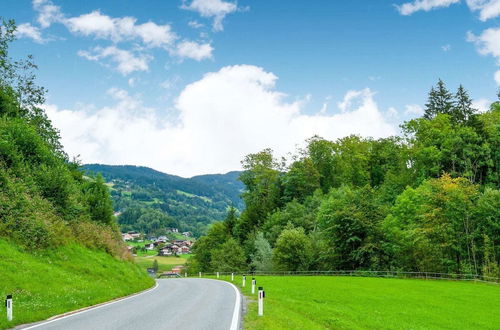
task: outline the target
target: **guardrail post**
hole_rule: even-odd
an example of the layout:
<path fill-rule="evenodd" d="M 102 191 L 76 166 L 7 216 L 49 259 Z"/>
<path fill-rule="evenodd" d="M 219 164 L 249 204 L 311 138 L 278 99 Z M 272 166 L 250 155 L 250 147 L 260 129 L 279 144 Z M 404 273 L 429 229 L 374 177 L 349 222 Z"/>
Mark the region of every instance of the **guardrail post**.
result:
<path fill-rule="evenodd" d="M 259 287 L 258 290 L 258 316 L 263 316 L 264 300 L 265 296 L 265 292 L 263 289 L 263 287 Z"/>
<path fill-rule="evenodd" d="M 13 317 L 13 308 L 12 295 L 8 295 L 6 296 L 5 305 L 6 303 L 7 319 L 8 321 L 12 321 Z"/>
<path fill-rule="evenodd" d="M 254 294 L 255 292 L 255 288 L 256 282 L 255 278 L 252 278 L 252 282 L 251 293 Z"/>
<path fill-rule="evenodd" d="M 243 274 L 242 281 L 242 287 L 245 287 L 246 283 L 246 275 Z"/>

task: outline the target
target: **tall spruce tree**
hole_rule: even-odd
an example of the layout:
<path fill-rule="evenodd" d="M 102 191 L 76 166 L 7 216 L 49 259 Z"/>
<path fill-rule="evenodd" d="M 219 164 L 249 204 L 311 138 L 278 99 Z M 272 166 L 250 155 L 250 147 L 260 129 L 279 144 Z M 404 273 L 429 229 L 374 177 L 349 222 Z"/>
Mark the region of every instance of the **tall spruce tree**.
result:
<path fill-rule="evenodd" d="M 472 107 L 472 101 L 468 93 L 462 85 L 460 85 L 455 95 L 456 102 L 453 111 L 452 117 L 455 123 L 464 123 L 470 119 L 471 117 L 477 110 Z"/>
<path fill-rule="evenodd" d="M 452 94 L 448 90 L 444 82 L 440 78 L 435 88 L 433 86 L 429 93 L 428 102 L 425 109 L 424 118 L 429 119 L 433 118 L 439 114 L 447 114 L 452 115 L 454 108 L 454 102 Z"/>

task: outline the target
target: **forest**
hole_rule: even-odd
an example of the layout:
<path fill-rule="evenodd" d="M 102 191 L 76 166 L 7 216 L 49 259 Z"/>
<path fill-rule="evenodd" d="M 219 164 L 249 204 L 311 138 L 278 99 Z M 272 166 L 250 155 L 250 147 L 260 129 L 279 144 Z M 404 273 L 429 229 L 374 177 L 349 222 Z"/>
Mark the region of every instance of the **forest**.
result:
<path fill-rule="evenodd" d="M 443 81 L 439 80 L 429 93 L 423 116 L 402 123 L 400 135 L 381 139 L 363 138 L 354 134 L 331 142 L 315 135 L 289 159 L 277 159 L 270 148 L 247 156 L 242 162 L 244 170 L 239 179 L 246 185 L 242 197 L 246 206 L 242 212 L 231 209 L 224 220 L 213 225 L 205 236 L 196 241 L 191 267 L 193 271 L 249 271 L 366 270 L 387 270 L 474 274 L 498 278 L 500 257 L 500 102 L 494 102 L 488 111 L 481 113 L 472 107 L 472 101 L 464 86 L 459 86 L 455 93 L 449 91 Z"/>

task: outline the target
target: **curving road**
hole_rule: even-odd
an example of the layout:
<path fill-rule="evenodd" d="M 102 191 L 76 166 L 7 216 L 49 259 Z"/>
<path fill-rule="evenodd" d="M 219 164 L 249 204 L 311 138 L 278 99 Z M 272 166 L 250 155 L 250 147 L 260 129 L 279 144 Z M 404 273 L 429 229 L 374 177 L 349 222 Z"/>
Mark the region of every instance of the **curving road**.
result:
<path fill-rule="evenodd" d="M 138 295 L 63 317 L 29 326 L 25 329 L 49 330 L 96 329 L 128 329 L 132 330 L 143 329 L 215 329 L 234 330 L 239 329 L 240 307 L 240 296 L 238 290 L 232 285 L 226 282 L 207 279 L 181 278 L 183 279 L 168 279 L 158 280 L 156 288 Z"/>

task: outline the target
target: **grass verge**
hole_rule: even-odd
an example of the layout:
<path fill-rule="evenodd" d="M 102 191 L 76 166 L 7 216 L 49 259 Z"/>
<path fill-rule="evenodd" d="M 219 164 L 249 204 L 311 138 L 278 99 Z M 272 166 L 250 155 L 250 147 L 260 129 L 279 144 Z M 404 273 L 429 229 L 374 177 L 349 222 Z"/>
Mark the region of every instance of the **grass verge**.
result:
<path fill-rule="evenodd" d="M 497 310 L 500 305 L 500 286 L 493 284 L 437 280 L 399 279 L 376 278 L 316 276 L 300 276 L 284 277 L 262 276 L 256 277 L 257 286 L 263 286 L 266 294 L 264 313 L 264 317 L 257 316 L 257 294 L 251 295 L 251 277 L 247 276 L 246 288 L 241 288 L 242 276 L 236 276 L 234 282 L 248 299 L 248 309 L 244 319 L 245 329 L 497 329 L 500 324 L 500 315 Z M 222 280 L 230 281 L 230 276 L 221 276 Z"/>
<path fill-rule="evenodd" d="M 13 294 L 13 305 L 14 317 L 12 322 L 7 322 L 6 317 L 5 305 L 0 303 L 0 328 L 6 328 L 21 324 L 47 319 L 51 316 L 107 301 L 149 288 L 155 283 L 143 270 L 132 262 L 119 260 L 104 252 L 87 249 L 79 245 L 71 245 L 36 253 L 20 250 L 13 244 L 5 240 L 0 239 L 0 298 L 3 300 L 7 294 Z"/>

